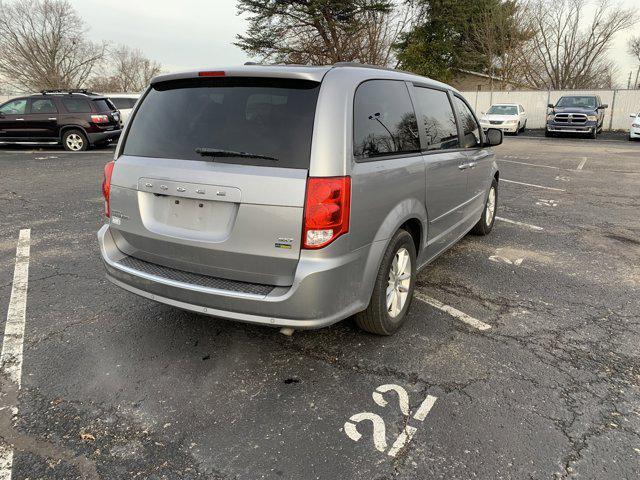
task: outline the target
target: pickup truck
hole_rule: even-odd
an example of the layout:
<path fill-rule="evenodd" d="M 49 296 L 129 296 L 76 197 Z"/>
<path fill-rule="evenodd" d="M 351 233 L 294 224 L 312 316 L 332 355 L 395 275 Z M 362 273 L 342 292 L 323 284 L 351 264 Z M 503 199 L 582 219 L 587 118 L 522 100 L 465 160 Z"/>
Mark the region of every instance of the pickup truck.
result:
<path fill-rule="evenodd" d="M 562 96 L 555 105 L 549 103 L 548 107 L 550 110 L 547 115 L 545 132 L 545 136 L 549 137 L 567 133 L 572 134 L 586 134 L 591 138 L 595 139 L 602 130 L 604 121 L 604 111 L 609 105 L 603 104 L 600 97 L 592 95 L 588 96 L 580 95 L 574 96 Z"/>

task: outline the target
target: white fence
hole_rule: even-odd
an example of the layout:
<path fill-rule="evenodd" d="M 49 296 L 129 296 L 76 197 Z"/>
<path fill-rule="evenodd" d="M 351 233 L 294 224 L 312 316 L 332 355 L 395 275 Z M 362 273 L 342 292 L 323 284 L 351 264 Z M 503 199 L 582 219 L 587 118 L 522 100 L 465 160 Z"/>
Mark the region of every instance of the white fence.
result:
<path fill-rule="evenodd" d="M 640 113 L 640 90 L 615 90 L 575 91 L 571 90 L 557 91 L 498 91 L 494 92 L 484 91 L 461 92 L 478 114 L 487 110 L 494 103 L 515 103 L 523 105 L 528 115 L 527 128 L 544 128 L 546 120 L 547 108 L 548 103 L 556 103 L 561 96 L 582 94 L 589 95 L 599 95 L 604 103 L 609 106 L 605 113 L 604 130 L 628 130 L 630 126 L 630 115 Z M 0 103 L 21 94 L 0 94 Z"/>
<path fill-rule="evenodd" d="M 563 95 L 599 95 L 604 103 L 609 105 L 605 112 L 604 130 L 628 130 L 631 123 L 630 115 L 640 113 L 640 90 L 603 90 L 585 91 L 571 90 L 557 91 L 497 91 L 461 92 L 478 114 L 487 111 L 492 104 L 501 103 L 515 103 L 523 106 L 528 115 L 527 128 L 545 128 L 547 108 L 548 103 L 555 104 Z"/>

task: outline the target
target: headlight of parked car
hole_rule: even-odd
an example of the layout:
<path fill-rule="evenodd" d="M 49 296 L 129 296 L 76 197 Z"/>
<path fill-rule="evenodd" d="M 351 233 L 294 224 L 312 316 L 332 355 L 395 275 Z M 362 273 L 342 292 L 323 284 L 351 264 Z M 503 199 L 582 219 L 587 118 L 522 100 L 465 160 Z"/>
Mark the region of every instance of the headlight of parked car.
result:
<path fill-rule="evenodd" d="M 555 116 L 554 114 L 548 114 L 547 116 L 547 120 L 549 121 L 553 121 Z"/>
<path fill-rule="evenodd" d="M 587 117 L 588 121 L 597 121 L 597 116 L 595 115 L 588 115 Z"/>

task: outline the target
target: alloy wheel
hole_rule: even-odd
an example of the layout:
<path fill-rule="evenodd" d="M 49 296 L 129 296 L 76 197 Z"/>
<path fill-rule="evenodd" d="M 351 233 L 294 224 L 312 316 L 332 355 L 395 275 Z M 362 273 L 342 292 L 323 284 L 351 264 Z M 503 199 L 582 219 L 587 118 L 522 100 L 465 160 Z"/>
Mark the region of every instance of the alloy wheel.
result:
<path fill-rule="evenodd" d="M 388 314 L 392 318 L 397 317 L 403 309 L 407 301 L 411 280 L 411 258 L 407 248 L 401 248 L 396 252 L 389 272 L 388 285 L 386 291 L 386 305 Z"/>

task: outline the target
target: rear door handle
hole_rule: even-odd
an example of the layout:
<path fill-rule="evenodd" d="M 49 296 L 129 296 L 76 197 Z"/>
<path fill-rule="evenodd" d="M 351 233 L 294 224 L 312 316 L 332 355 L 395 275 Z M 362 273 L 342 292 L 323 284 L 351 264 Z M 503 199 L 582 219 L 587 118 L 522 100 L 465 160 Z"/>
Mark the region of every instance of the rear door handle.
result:
<path fill-rule="evenodd" d="M 57 117 L 49 117 L 48 120 L 52 121 L 56 121 L 57 119 Z"/>
<path fill-rule="evenodd" d="M 464 170 L 470 168 L 472 164 L 470 163 L 466 163 L 468 164 L 461 164 L 457 167 L 461 170 Z"/>
<path fill-rule="evenodd" d="M 24 118 L 17 118 L 14 120 L 19 121 L 24 121 Z"/>

